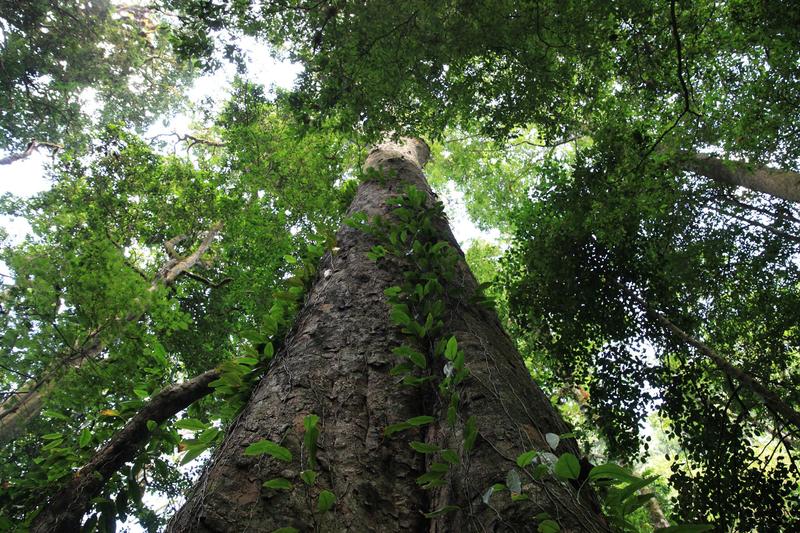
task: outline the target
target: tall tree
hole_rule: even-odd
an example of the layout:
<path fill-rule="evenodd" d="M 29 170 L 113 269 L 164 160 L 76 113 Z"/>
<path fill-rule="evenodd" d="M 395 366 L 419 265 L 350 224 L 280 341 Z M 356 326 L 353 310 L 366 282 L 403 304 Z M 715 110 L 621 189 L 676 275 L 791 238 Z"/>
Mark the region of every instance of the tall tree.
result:
<path fill-rule="evenodd" d="M 402 144 L 384 143 L 370 153 L 365 168 L 381 173 L 360 186 L 348 213 L 362 222 L 338 231 L 335 249 L 323 257 L 319 273 L 283 351 L 279 353 L 186 503 L 169 527 L 174 531 L 271 531 L 284 526 L 300 530 L 463 531 L 532 529 L 535 515 L 555 518 L 565 530 L 606 531 L 589 490 L 576 495 L 576 487 L 552 478 L 537 479 L 514 461 L 527 450 L 550 451 L 547 434 L 566 434 L 567 428 L 529 376 L 519 356 L 494 314 L 474 301 L 478 289 L 420 171 L 429 156 L 427 145 L 408 139 Z M 389 241 L 382 241 L 373 226 L 392 217 Z M 398 377 L 412 368 L 391 369 L 406 356 L 419 371 Z M 512 494 L 491 497 L 491 487 L 505 482 Z M 554 450 L 576 453 L 575 445 L 565 438 Z M 335 500 L 335 512 L 325 513 Z"/>

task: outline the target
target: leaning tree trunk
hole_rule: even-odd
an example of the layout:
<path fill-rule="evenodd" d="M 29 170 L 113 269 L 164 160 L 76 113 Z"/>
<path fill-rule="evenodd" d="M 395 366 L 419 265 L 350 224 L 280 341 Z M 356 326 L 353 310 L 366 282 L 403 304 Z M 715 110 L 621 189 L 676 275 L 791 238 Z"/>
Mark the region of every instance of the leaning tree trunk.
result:
<path fill-rule="evenodd" d="M 535 531 L 545 512 L 565 531 L 607 531 L 590 487 L 584 485 L 579 494 L 574 484 L 517 467 L 516 457 L 527 450 L 541 450 L 541 465 L 553 462 L 545 434 L 564 434 L 568 429 L 530 375 L 494 312 L 472 301 L 478 287 L 445 220 L 439 218 L 434 225 L 437 237 L 457 250 L 456 275 L 445 286 L 444 333 L 455 336 L 471 374 L 458 386 L 460 399 L 455 426 L 446 421 L 447 402 L 439 399 L 435 386 L 405 386 L 389 371 L 399 362 L 392 350 L 408 340 L 389 320 L 390 308 L 383 290 L 402 284 L 409 262 L 393 256 L 376 262 L 366 256 L 379 241 L 372 234 L 346 225 L 339 230 L 336 247 L 322 258 L 318 275 L 288 339 L 185 503 L 169 525 L 169 531 L 270 532 L 283 527 L 303 531 L 453 531 Z M 430 154 L 422 141 L 382 144 L 370 153 L 365 168 L 377 170 L 383 177 L 362 182 L 348 212 L 391 219 L 391 199 L 402 194 L 410 184 L 425 192 L 428 209 L 436 203 L 421 171 Z M 432 469 L 432 454 L 424 454 L 409 447 L 412 440 L 452 450 L 459 456 L 437 487 L 422 489 L 416 479 Z M 319 416 L 318 477 L 310 488 L 297 478 L 308 463 L 309 446 L 304 441 L 304 418 L 311 413 Z M 249 445 L 267 439 L 289 449 L 292 459 L 244 453 Z M 429 414 L 436 422 L 385 436 L 386 426 Z M 488 489 L 499 482 L 513 484 L 528 497 L 511 499 L 507 490 L 486 498 Z M 321 490 L 333 493 L 337 500 L 330 512 L 319 512 L 318 500 Z M 477 437 L 471 450 L 464 440 L 470 418 L 477 423 Z M 266 488 L 261 485 L 280 477 L 294 482 L 289 489 Z M 562 439 L 555 453 L 578 452 L 572 439 Z M 439 510 L 443 513 L 432 518 L 424 515 Z"/>
<path fill-rule="evenodd" d="M 726 185 L 743 187 L 748 189 L 765 193 L 774 197 L 794 202 L 800 202 L 800 173 L 766 167 L 754 167 L 742 162 L 722 159 L 706 154 L 693 154 L 684 158 L 683 162 L 686 169 L 713 180 Z"/>

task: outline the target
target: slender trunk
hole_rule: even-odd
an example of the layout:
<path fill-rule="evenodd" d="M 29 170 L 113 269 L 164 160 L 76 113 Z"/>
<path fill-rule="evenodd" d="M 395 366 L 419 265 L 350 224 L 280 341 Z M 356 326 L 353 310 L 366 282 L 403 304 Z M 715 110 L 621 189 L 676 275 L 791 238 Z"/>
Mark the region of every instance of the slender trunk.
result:
<path fill-rule="evenodd" d="M 36 517 L 30 529 L 34 533 L 67 533 L 80 530 L 81 520 L 90 508 L 92 499 L 99 495 L 109 478 L 125 463 L 135 458 L 143 445 L 147 443 L 150 436 L 148 421 L 153 421 L 160 424 L 201 398 L 213 392 L 209 384 L 220 376 L 219 370 L 213 369 L 184 382 L 166 388 L 154 396 L 110 441 L 97 451 L 90 461 L 73 475 L 70 479 L 47 503 Z"/>
<path fill-rule="evenodd" d="M 56 361 L 55 365 L 38 378 L 25 383 L 12 395 L 0 404 L 0 443 L 14 439 L 21 433 L 28 421 L 37 416 L 49 394 L 55 386 L 59 377 L 69 370 L 78 370 L 88 362 L 97 358 L 105 348 L 101 328 L 95 328 L 85 339 L 71 347 L 70 354 Z M 205 235 L 198 247 L 189 255 L 185 257 L 178 256 L 173 247 L 185 236 L 176 237 L 164 244 L 170 258 L 157 273 L 148 290 L 151 294 L 161 287 L 171 285 L 183 274 L 188 273 L 191 268 L 195 266 L 210 247 L 214 239 L 223 226 L 217 222 Z M 116 321 L 123 323 L 137 322 L 145 312 L 132 312 Z"/>
<path fill-rule="evenodd" d="M 755 378 L 732 364 L 709 346 L 684 331 L 663 314 L 655 309 L 647 302 L 626 287 L 618 283 L 617 285 L 632 299 L 640 305 L 650 317 L 685 343 L 697 349 L 711 360 L 721 372 L 733 380 L 740 383 L 761 398 L 762 402 L 771 412 L 796 428 L 800 429 L 800 413 L 787 403 L 778 395 Z"/>
<path fill-rule="evenodd" d="M 267 532 L 290 527 L 302 531 L 454 531 L 536 531 L 535 515 L 546 511 L 566 531 L 607 531 L 588 486 L 578 494 L 574 486 L 548 475 L 539 480 L 516 466 L 515 457 L 530 449 L 548 451 L 546 433 L 562 434 L 568 430 L 541 390 L 532 381 L 524 363 L 493 312 L 471 301 L 477 286 L 444 219 L 434 223 L 438 236 L 459 251 L 455 277 L 445 285 L 444 331 L 457 337 L 471 375 L 459 386 L 460 400 L 455 431 L 444 421 L 446 409 L 433 388 L 405 386 L 388 371 L 399 361 L 392 349 L 403 344 L 404 336 L 389 322 L 390 309 L 383 289 L 404 283 L 402 259 L 371 261 L 365 256 L 378 241 L 361 230 L 345 226 L 338 231 L 336 248 L 322 257 L 319 273 L 283 349 L 276 357 L 185 504 L 171 522 L 168 531 Z M 348 212 L 388 217 L 391 198 L 402 194 L 409 184 L 426 192 L 428 208 L 435 202 L 421 170 L 430 153 L 421 141 L 405 140 L 402 144 L 386 143 L 371 151 L 365 167 L 382 172 L 382 178 L 363 182 Z M 426 472 L 431 458 L 409 447 L 411 441 L 443 444 L 459 453 L 460 463 L 452 465 L 441 486 L 424 491 L 416 480 Z M 319 416 L 318 477 L 310 487 L 297 479 L 309 459 L 308 447 L 304 443 L 304 418 L 311 413 Z M 505 482 L 511 470 L 521 477 L 521 488 L 529 499 L 512 501 L 507 490 L 492 497 L 487 505 L 482 498 L 493 484 Z M 245 447 L 266 438 L 288 449 L 293 457 L 287 462 L 265 455 L 245 455 Z M 423 415 L 434 415 L 435 423 L 385 437 L 386 426 Z M 470 453 L 463 444 L 465 421 L 474 416 L 477 423 L 477 439 Z M 330 513 L 318 512 L 317 501 L 322 489 L 335 493 L 336 502 Z M 294 486 L 286 491 L 263 488 L 261 484 L 276 478 L 290 479 Z M 573 440 L 563 439 L 556 452 L 578 452 Z M 423 514 L 454 505 L 442 517 L 426 518 Z"/>
<path fill-rule="evenodd" d="M 721 183 L 734 186 L 739 186 L 768 194 L 772 196 L 794 202 L 800 202 L 800 173 L 765 167 L 751 168 L 748 164 L 741 162 L 721 159 L 705 154 L 694 154 L 682 160 L 686 169 Z"/>

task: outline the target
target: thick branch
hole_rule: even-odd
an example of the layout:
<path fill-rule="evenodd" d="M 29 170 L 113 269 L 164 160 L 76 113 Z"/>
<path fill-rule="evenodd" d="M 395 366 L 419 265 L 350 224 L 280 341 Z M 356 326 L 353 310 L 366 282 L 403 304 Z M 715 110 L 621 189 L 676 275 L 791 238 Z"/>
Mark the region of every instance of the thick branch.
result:
<path fill-rule="evenodd" d="M 739 186 L 768 194 L 772 196 L 794 202 L 800 202 L 800 173 L 765 167 L 751 168 L 746 163 L 721 159 L 708 154 L 693 154 L 683 159 L 685 168 L 690 171 L 727 185 Z"/>
<path fill-rule="evenodd" d="M 45 147 L 50 149 L 53 156 L 60 149 L 64 149 L 61 145 L 54 143 L 32 140 L 23 152 L 16 153 L 0 159 L 0 165 L 9 165 L 17 161 L 26 159 L 32 155 L 40 147 Z"/>
<path fill-rule="evenodd" d="M 151 420 L 159 424 L 167 420 L 193 403 L 214 391 L 208 385 L 220 376 L 219 370 L 213 369 L 182 383 L 171 386 L 158 393 L 136 415 L 97 452 L 90 461 L 74 474 L 70 480 L 49 500 L 32 524 L 30 532 L 70 532 L 79 530 L 82 518 L 88 512 L 92 499 L 99 495 L 108 479 L 125 463 L 134 459 L 141 448 L 148 440 L 151 435 L 146 423 Z"/>
<path fill-rule="evenodd" d="M 650 317 L 682 341 L 698 350 L 714 362 L 717 367 L 725 374 L 747 387 L 761 398 L 766 407 L 786 420 L 797 428 L 800 428 L 800 413 L 786 403 L 774 392 L 763 385 L 755 378 L 733 365 L 706 344 L 685 332 L 661 313 L 653 308 L 645 301 L 625 286 L 618 284 L 626 294 L 639 304 Z"/>

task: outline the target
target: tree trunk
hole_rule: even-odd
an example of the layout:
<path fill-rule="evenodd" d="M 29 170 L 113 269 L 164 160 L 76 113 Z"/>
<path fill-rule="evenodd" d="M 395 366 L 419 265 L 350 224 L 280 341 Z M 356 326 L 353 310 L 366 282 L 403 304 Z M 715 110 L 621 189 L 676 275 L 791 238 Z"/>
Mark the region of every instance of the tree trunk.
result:
<path fill-rule="evenodd" d="M 713 180 L 727 185 L 738 186 L 765 193 L 775 197 L 794 202 L 800 202 L 800 173 L 765 167 L 751 168 L 746 163 L 721 159 L 705 154 L 694 154 L 684 159 L 684 166 L 689 170 Z"/>
<path fill-rule="evenodd" d="M 361 230 L 344 225 L 337 234 L 337 247 L 322 258 L 318 275 L 282 351 L 276 357 L 185 504 L 169 525 L 168 531 L 271 532 L 279 528 L 295 528 L 300 531 L 454 531 L 537 531 L 536 514 L 547 512 L 563 531 L 608 531 L 588 485 L 579 492 L 570 482 L 558 481 L 550 473 L 541 479 L 516 466 L 516 456 L 528 450 L 549 451 L 546 433 L 564 434 L 568 429 L 530 375 L 494 312 L 471 301 L 478 287 L 445 220 L 434 222 L 439 239 L 456 248 L 458 260 L 453 281 L 445 284 L 446 301 L 443 332 L 456 336 L 470 374 L 459 386 L 458 420 L 453 430 L 444 417 L 449 405 L 439 399 L 434 388 L 406 386 L 388 371 L 400 361 L 391 351 L 402 344 L 404 336 L 389 320 L 390 309 L 383 289 L 403 284 L 405 265 L 400 257 L 375 262 L 366 257 L 378 240 Z M 427 207 L 434 206 L 434 198 L 421 171 L 430 154 L 424 142 L 406 139 L 399 143 L 386 142 L 371 151 L 365 166 L 380 172 L 382 178 L 362 182 L 348 212 L 387 217 L 391 211 L 389 200 L 413 185 L 427 194 Z M 419 453 L 408 445 L 413 440 L 455 449 L 461 461 L 450 468 L 443 485 L 425 491 L 416 480 L 429 468 L 432 455 Z M 308 460 L 303 421 L 308 414 L 319 415 L 318 478 L 310 488 L 297 478 Z M 268 455 L 245 455 L 245 447 L 265 438 L 275 442 L 292 452 L 292 460 L 285 462 Z M 521 489 L 529 499 L 512 501 L 507 490 L 491 497 L 488 506 L 482 499 L 493 484 L 505 483 L 512 469 L 521 479 Z M 385 436 L 385 427 L 422 415 L 434 415 L 434 423 Z M 465 421 L 474 415 L 479 435 L 470 452 L 464 444 Z M 328 513 L 318 511 L 318 496 L 323 489 L 335 493 L 336 503 Z M 288 491 L 262 488 L 263 482 L 285 477 L 295 484 Z M 573 440 L 563 438 L 555 453 L 578 452 Z M 423 514 L 455 505 L 438 517 L 426 518 Z"/>

